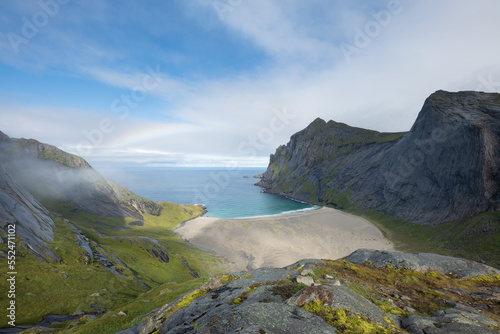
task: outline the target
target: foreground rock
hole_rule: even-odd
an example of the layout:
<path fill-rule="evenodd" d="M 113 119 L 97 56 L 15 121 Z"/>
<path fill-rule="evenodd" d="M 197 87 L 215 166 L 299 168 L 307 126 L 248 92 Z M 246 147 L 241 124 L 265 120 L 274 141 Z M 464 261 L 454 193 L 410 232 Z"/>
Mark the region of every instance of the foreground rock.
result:
<path fill-rule="evenodd" d="M 495 285 L 500 285 L 498 276 L 484 277 L 472 282 L 466 280 L 442 276 L 434 272 L 425 274 L 413 271 L 408 267 L 404 270 L 397 270 L 385 267 L 377 268 L 365 264 L 356 265 L 349 262 L 349 257 L 356 258 L 369 252 L 362 250 L 351 254 L 346 260 L 304 260 L 281 269 L 266 268 L 220 276 L 212 279 L 207 283 L 159 309 L 143 323 L 117 333 L 124 334 L 179 333 L 340 333 L 346 332 L 367 333 L 394 333 L 405 332 L 422 334 L 437 333 L 498 333 L 498 322 L 490 316 L 498 316 L 499 290 Z M 420 257 L 419 264 L 430 270 L 437 270 L 441 264 L 430 257 Z M 475 274 L 471 269 L 466 277 L 477 277 L 488 271 L 479 264 L 470 264 L 470 268 L 480 268 Z M 425 301 L 402 294 L 411 291 Z M 305 276 L 314 282 L 310 287 L 303 283 Z M 398 285 L 388 282 L 409 278 Z M 480 290 L 469 291 L 459 287 L 464 286 Z M 452 299 L 461 301 L 470 305 L 448 301 Z M 442 299 L 437 301 L 438 308 L 434 306 L 438 294 Z M 409 284 L 414 278 L 419 285 Z M 411 258 L 414 254 L 399 254 Z M 456 290 L 442 287 L 457 286 Z M 425 280 L 429 286 L 422 286 Z"/>
<path fill-rule="evenodd" d="M 414 315 L 402 320 L 402 325 L 409 333 L 416 334 L 438 334 L 443 333 L 466 334 L 494 334 L 500 332 L 492 328 L 499 325 L 490 318 L 481 314 L 479 311 L 474 308 L 459 304 L 454 303 L 450 303 L 451 308 L 442 309 L 436 312 L 430 317 L 426 317 Z"/>
<path fill-rule="evenodd" d="M 419 253 L 413 254 L 390 251 L 384 251 L 364 249 L 359 249 L 348 256 L 346 260 L 357 264 L 368 263 L 377 268 L 389 266 L 398 269 L 404 269 L 413 270 L 421 272 L 436 271 L 441 273 L 455 276 L 459 278 L 469 278 L 487 275 L 496 275 L 500 274 L 500 270 L 483 264 L 468 260 L 434 254 L 424 253 Z"/>

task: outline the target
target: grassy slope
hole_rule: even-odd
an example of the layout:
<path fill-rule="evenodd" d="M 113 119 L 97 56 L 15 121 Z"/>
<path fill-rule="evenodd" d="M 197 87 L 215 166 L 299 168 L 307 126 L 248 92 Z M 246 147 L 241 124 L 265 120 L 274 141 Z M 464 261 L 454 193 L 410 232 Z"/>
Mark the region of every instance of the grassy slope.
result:
<path fill-rule="evenodd" d="M 132 230 L 121 230 L 95 224 L 96 220 L 111 226 L 127 226 L 133 219 L 98 217 L 82 213 L 70 214 L 70 208 L 59 207 L 59 211 L 81 230 L 90 239 L 98 243 L 110 260 L 115 261 L 108 252 L 118 256 L 132 270 L 116 265 L 128 277 L 117 277 L 97 263 L 85 265 L 83 261 L 84 252 L 76 243 L 76 238 L 71 229 L 61 218 L 56 218 L 55 240 L 52 244 L 54 251 L 62 260 L 58 262 L 45 263 L 35 260 L 22 248 L 18 247 L 16 268 L 18 273 L 16 300 L 18 309 L 16 323 L 20 325 L 33 323 L 41 320 L 45 314 L 69 314 L 77 311 L 92 312 L 92 303 L 107 310 L 113 310 L 137 300 L 150 299 L 149 295 L 168 282 L 172 293 L 156 298 L 157 304 L 142 302 L 143 308 L 149 310 L 164 304 L 166 299 L 173 298 L 199 284 L 211 276 L 223 270 L 221 263 L 216 257 L 186 244 L 172 232 L 173 228 L 183 221 L 193 218 L 203 213 L 203 208 L 196 206 L 190 206 L 171 203 L 161 203 L 164 209 L 160 217 L 145 215 L 144 226 L 131 226 Z M 164 263 L 157 260 L 147 251 L 138 236 L 144 236 L 156 239 L 166 248 L 170 259 L 169 263 Z M 183 259 L 200 274 L 201 278 L 191 283 L 193 279 L 185 265 Z M 133 278 L 133 273 L 153 290 L 145 295 L 141 295 L 146 291 Z M 6 269 L 0 273 L 0 289 L 6 292 Z M 138 242 L 132 244 L 117 237 L 127 237 Z M 0 327 L 6 326 L 6 319 L 0 319 Z M 1 307 L 6 307 L 6 300 L 2 296 Z M 106 237 L 100 237 L 93 229 L 103 233 Z M 99 293 L 99 297 L 89 297 L 94 293 Z"/>
<path fill-rule="evenodd" d="M 397 218 L 372 210 L 367 210 L 354 206 L 346 211 L 364 217 L 376 225 L 384 234 L 389 239 L 394 243 L 396 248 L 402 251 L 413 252 L 428 252 L 464 258 L 480 262 L 484 262 L 489 265 L 500 268 L 500 254 L 499 250 L 500 240 L 500 212 L 486 212 L 473 217 L 443 224 L 429 226 L 425 226 L 409 223 Z"/>

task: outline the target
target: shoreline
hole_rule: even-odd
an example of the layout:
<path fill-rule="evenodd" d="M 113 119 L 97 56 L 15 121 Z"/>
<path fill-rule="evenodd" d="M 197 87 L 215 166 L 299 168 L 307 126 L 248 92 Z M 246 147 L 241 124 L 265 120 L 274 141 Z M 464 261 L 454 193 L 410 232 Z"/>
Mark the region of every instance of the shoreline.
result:
<path fill-rule="evenodd" d="M 200 218 L 201 217 L 218 219 L 237 220 L 251 219 L 260 218 L 268 218 L 286 216 L 290 215 L 303 213 L 318 210 L 324 207 L 325 206 L 317 205 L 312 206 L 314 207 L 309 208 L 293 210 L 281 212 L 281 213 L 265 215 L 254 216 L 242 217 L 228 218 L 214 217 L 206 216 L 206 214 L 210 212 L 207 211 L 202 215 L 198 217 L 190 219 Z M 304 202 L 299 202 L 302 203 L 306 203 Z"/>
<path fill-rule="evenodd" d="M 394 250 L 393 244 L 383 236 L 381 231 L 374 225 L 365 219 L 329 207 L 320 207 L 313 210 L 288 214 L 258 217 L 230 219 L 201 216 L 182 223 L 172 231 L 193 246 L 215 253 L 230 265 L 231 271 L 241 271 L 255 269 L 261 267 L 269 267 L 280 268 L 306 258 L 335 259 L 345 257 L 355 250 L 361 248 L 367 248 L 383 250 Z"/>

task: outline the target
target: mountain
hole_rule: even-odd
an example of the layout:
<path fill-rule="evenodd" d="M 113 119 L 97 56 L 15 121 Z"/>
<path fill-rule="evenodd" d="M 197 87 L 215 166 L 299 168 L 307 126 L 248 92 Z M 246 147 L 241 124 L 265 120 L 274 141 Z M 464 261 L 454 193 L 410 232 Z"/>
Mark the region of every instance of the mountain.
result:
<path fill-rule="evenodd" d="M 406 133 L 385 133 L 357 128 L 332 121 L 326 122 L 318 118 L 303 130 L 293 135 L 287 145 L 280 146 L 270 158 L 270 163 L 259 184 L 272 193 L 277 193 L 301 200 L 347 208 L 355 205 L 374 210 L 418 224 L 437 224 L 474 216 L 482 212 L 500 210 L 500 94 L 476 92 L 462 92 L 454 93 L 438 91 L 427 98 L 412 128 Z"/>
<path fill-rule="evenodd" d="M 51 246 L 46 242 L 55 240 L 53 231 L 54 223 L 47 209 L 40 204 L 30 193 L 16 182 L 5 170 L 0 163 L 0 232 L 3 242 L 7 243 L 9 235 L 18 235 L 25 248 L 33 255 L 40 260 L 47 261 L 57 258 L 52 251 Z M 7 253 L 1 251 L 1 257 L 7 257 Z M 14 233 L 8 233 L 9 230 L 14 231 Z"/>
<path fill-rule="evenodd" d="M 137 196 L 127 189 L 106 178 L 93 169 L 83 158 L 65 152 L 54 146 L 42 143 L 33 139 L 13 139 L 0 132 L 0 160 L 6 169 L 13 177 L 42 203 L 62 203 L 73 206 L 74 209 L 95 215 L 113 217 L 133 217 L 142 221 L 142 214 L 152 214 L 158 216 L 161 212 L 161 206 L 147 199 Z"/>
<path fill-rule="evenodd" d="M 0 260 L 6 264 L 0 286 L 1 291 L 9 291 L 5 299 L 10 313 L 0 321 L 0 333 L 17 333 L 35 324 L 43 328 L 63 323 L 70 327 L 95 319 L 108 311 L 134 301 L 140 296 L 153 290 L 162 295 L 157 302 L 164 304 L 170 290 L 179 295 L 203 283 L 203 278 L 220 272 L 223 264 L 220 258 L 189 245 L 171 231 L 181 223 L 203 214 L 205 210 L 200 206 L 151 201 L 137 195 L 99 174 L 84 159 L 33 139 L 13 139 L 0 132 Z M 141 302 L 144 308 L 149 301 L 145 296 Z M 116 332 L 98 328 L 97 333 Z M 164 285 L 162 293 L 157 289 Z"/>

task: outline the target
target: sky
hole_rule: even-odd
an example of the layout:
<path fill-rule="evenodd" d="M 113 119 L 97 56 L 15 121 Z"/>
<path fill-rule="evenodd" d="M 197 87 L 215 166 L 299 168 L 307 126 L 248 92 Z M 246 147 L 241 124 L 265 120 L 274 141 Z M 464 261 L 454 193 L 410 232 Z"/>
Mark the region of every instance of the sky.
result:
<path fill-rule="evenodd" d="M 166 1 L 24 0 L 20 1 L 0 1 L 0 130 L 14 138 L 34 138 L 85 158 L 91 164 L 162 166 L 215 166 L 228 167 L 267 166 L 270 154 L 318 117 L 383 132 L 408 131 L 427 97 L 437 90 L 457 91 L 466 90 L 500 92 L 500 19 L 500 0 L 390 0 L 386 1 L 336 0 L 173 0 Z"/>

